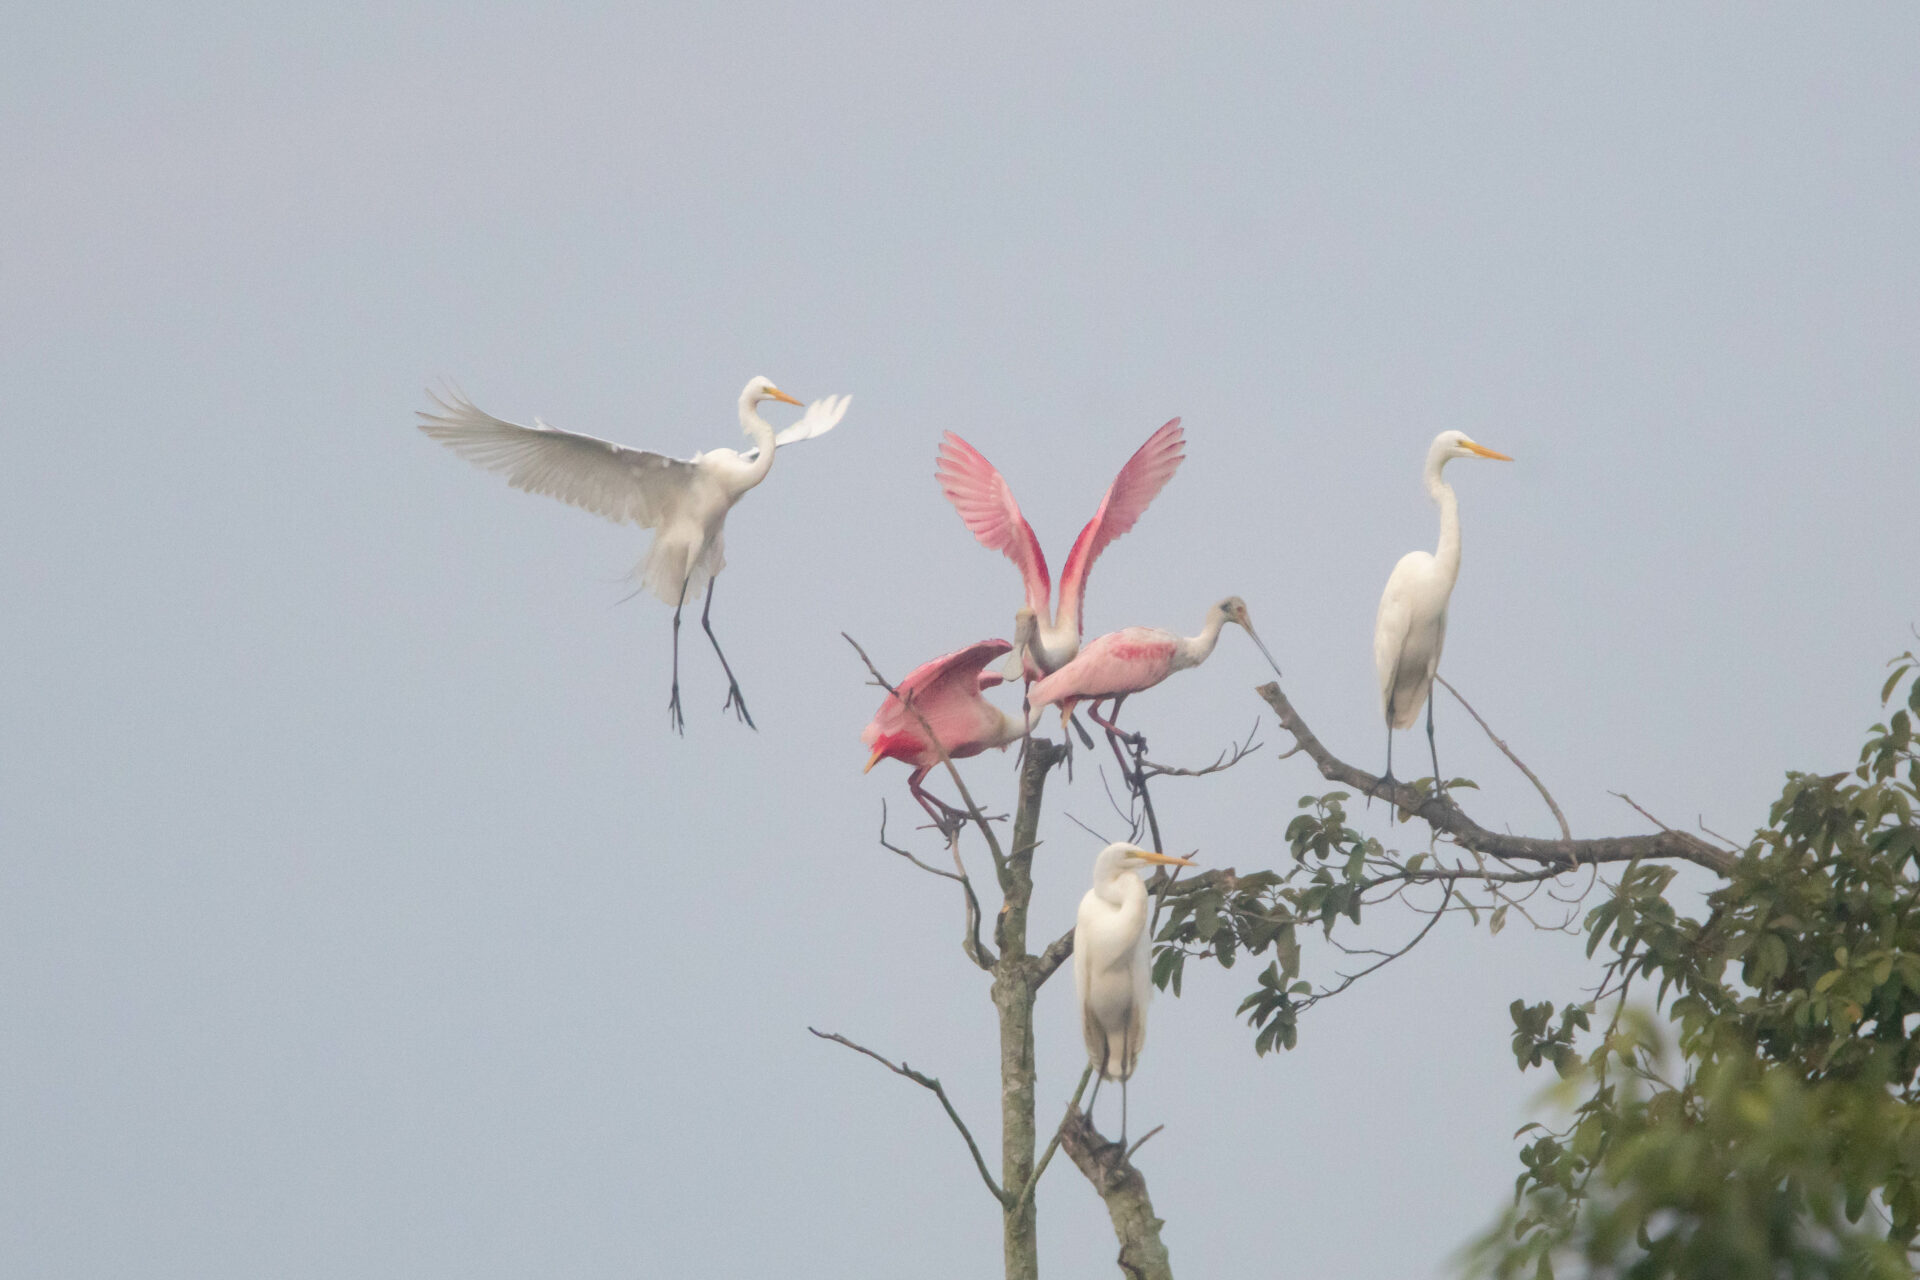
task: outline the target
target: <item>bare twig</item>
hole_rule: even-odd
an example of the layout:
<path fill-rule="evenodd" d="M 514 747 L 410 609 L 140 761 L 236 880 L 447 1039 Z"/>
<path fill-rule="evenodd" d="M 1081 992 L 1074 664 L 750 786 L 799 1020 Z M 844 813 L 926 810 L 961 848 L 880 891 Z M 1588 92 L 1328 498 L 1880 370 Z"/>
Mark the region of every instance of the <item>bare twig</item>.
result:
<path fill-rule="evenodd" d="M 1616 797 L 1624 801 L 1649 821 L 1652 822 L 1664 832 L 1672 833 L 1673 829 L 1669 827 L 1658 819 L 1627 795 L 1620 792 L 1609 792 Z"/>
<path fill-rule="evenodd" d="M 924 872 L 958 882 L 963 890 L 966 920 L 962 941 L 963 952 L 981 969 L 991 971 L 996 959 L 980 938 L 982 912 L 978 898 L 959 854 L 959 831 L 953 832 L 947 844 L 956 868 L 950 872 L 923 862 L 909 850 L 891 843 L 886 836 L 887 806 L 883 798 L 881 827 L 878 842 L 885 849 L 907 860 Z"/>
<path fill-rule="evenodd" d="M 950 1101 L 938 1079 L 912 1069 L 903 1061 L 897 1065 L 881 1055 L 836 1033 L 824 1033 L 810 1026 L 808 1030 L 817 1037 L 837 1043 L 873 1059 L 897 1074 L 905 1077 L 935 1093 L 953 1123 L 964 1139 L 980 1174 L 991 1193 L 1005 1206 L 1011 1203 L 1008 1194 L 1000 1188 L 992 1176 L 972 1135 Z"/>
<path fill-rule="evenodd" d="M 1420 943 L 1435 926 L 1445 913 L 1454 893 L 1454 886 L 1450 880 L 1446 884 L 1441 905 L 1432 914 L 1425 926 L 1403 947 L 1386 955 L 1375 963 L 1351 975 L 1343 975 L 1339 985 L 1309 995 L 1296 1006 L 1296 1011 L 1303 1011 L 1322 1000 L 1342 993 L 1360 979 L 1376 971 L 1409 952 Z"/>
<path fill-rule="evenodd" d="M 1325 778 L 1345 784 L 1364 794 L 1377 794 L 1470 851 L 1502 859 L 1570 868 L 1577 864 L 1622 862 L 1646 858 L 1685 860 L 1700 865 L 1724 877 L 1730 873 L 1735 862 L 1728 853 L 1688 833 L 1666 830 L 1654 835 L 1573 840 L 1527 838 L 1492 832 L 1472 820 L 1447 795 L 1428 795 L 1403 782 L 1388 786 L 1383 780 L 1338 758 L 1319 741 L 1274 681 L 1257 689 Z"/>
<path fill-rule="evenodd" d="M 1103 844 L 1112 843 L 1107 837 L 1073 815 L 1069 813 L 1064 816 Z"/>
<path fill-rule="evenodd" d="M 1211 764 L 1198 768 L 1190 768 L 1166 766 L 1141 758 L 1138 765 L 1147 777 L 1201 777 L 1230 769 L 1261 748 L 1263 744 L 1254 741 L 1254 736 L 1258 733 L 1259 721 L 1257 717 L 1247 737 L 1219 754 Z"/>
<path fill-rule="evenodd" d="M 1569 826 L 1561 809 L 1541 780 L 1510 748 L 1507 743 L 1495 734 L 1487 723 L 1464 697 L 1443 677 L 1436 674 L 1435 680 L 1448 691 L 1480 726 L 1489 738 L 1530 781 L 1541 795 L 1552 812 L 1560 828 L 1564 840 L 1571 841 L 1572 837 Z"/>
<path fill-rule="evenodd" d="M 966 883 L 964 874 L 958 874 L 935 867 L 920 860 L 911 851 L 890 843 L 886 836 L 887 814 L 887 804 L 883 797 L 882 804 L 882 814 L 878 843 L 885 849 L 903 858 L 922 870 L 939 877 Z"/>
<path fill-rule="evenodd" d="M 1017 1216 L 1026 1203 L 1032 1199 L 1040 1179 L 1059 1146 L 1068 1118 L 1077 1112 L 1079 1102 L 1092 1075 L 1093 1069 L 1090 1064 L 1083 1073 L 1068 1105 L 1066 1114 L 1051 1141 L 1044 1151 L 1034 1170 L 1010 1211 Z"/>
<path fill-rule="evenodd" d="M 1697 824 L 1702 831 L 1725 844 L 1731 852 L 1737 855 L 1744 853 L 1744 848 L 1729 838 L 1705 826 L 1703 816 L 1697 816 Z"/>
<path fill-rule="evenodd" d="M 1129 1147 L 1122 1156 L 1123 1160 L 1130 1162 L 1135 1153 L 1150 1139 L 1164 1129 L 1164 1124 L 1154 1127 Z"/>

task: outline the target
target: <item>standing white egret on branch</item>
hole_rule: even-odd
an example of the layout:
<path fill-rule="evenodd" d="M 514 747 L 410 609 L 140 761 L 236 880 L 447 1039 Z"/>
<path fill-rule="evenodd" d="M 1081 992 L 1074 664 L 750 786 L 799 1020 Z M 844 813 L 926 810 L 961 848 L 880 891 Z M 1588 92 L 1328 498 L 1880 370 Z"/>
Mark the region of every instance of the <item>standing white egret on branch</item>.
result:
<path fill-rule="evenodd" d="M 1456 494 L 1442 477 L 1443 468 L 1453 458 L 1476 457 L 1511 462 L 1511 457 L 1477 444 L 1459 431 L 1442 431 L 1432 442 L 1425 465 L 1424 484 L 1440 512 L 1440 534 L 1436 552 L 1407 552 L 1390 574 L 1377 611 L 1374 652 L 1388 734 L 1387 765 L 1383 783 L 1394 784 L 1391 763 L 1393 730 L 1413 727 L 1424 702 L 1427 708 L 1427 727 L 1436 793 L 1441 785 L 1434 735 L 1430 693 L 1443 646 L 1449 599 L 1460 569 L 1461 541 Z"/>
<path fill-rule="evenodd" d="M 1134 1070 L 1144 1041 L 1150 980 L 1148 896 L 1138 869 L 1149 865 L 1192 866 L 1192 861 L 1113 842 L 1096 857 L 1091 887 L 1080 903 L 1074 933 L 1073 959 L 1076 990 L 1090 1063 L 1097 1075 L 1094 1095 L 1087 1104 L 1090 1118 L 1101 1079 L 1120 1080 L 1123 1094 L 1122 1143 L 1126 1133 L 1126 1083 Z"/>
<path fill-rule="evenodd" d="M 612 520 L 655 530 L 653 542 L 637 572 L 644 587 L 673 607 L 673 674 L 669 708 L 672 727 L 684 733 L 678 678 L 678 641 L 681 611 L 690 596 L 707 589 L 701 620 L 730 683 L 726 704 L 750 727 L 754 727 L 739 686 L 709 623 L 714 578 L 724 566 L 723 524 L 730 508 L 769 474 L 777 447 L 824 434 L 840 422 L 851 397 L 828 397 L 810 404 L 798 422 L 777 434 L 756 409 L 765 400 L 802 404 L 763 377 L 754 377 L 742 391 L 738 402 L 739 421 L 756 446 L 744 453 L 720 447 L 682 460 L 552 428 L 537 420 L 530 428 L 487 415 L 456 391 L 443 398 L 429 391 L 440 411 L 419 411 L 420 430 L 473 462 L 506 475 L 513 487 L 552 496 Z"/>

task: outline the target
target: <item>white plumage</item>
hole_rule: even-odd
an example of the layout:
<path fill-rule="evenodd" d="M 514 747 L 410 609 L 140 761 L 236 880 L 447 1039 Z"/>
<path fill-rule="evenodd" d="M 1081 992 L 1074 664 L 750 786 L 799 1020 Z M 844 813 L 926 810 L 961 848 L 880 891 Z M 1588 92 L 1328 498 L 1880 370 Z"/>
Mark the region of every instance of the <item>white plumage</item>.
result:
<path fill-rule="evenodd" d="M 1425 486 L 1440 510 L 1440 537 L 1435 553 L 1415 550 L 1402 557 L 1389 576 L 1377 612 L 1374 651 L 1383 709 L 1389 732 L 1386 780 L 1391 781 L 1392 730 L 1413 727 L 1423 704 L 1428 706 L 1428 732 L 1432 749 L 1432 720 L 1429 696 L 1443 647 L 1449 599 L 1460 568 L 1461 542 L 1456 495 L 1441 475 L 1445 464 L 1456 457 L 1511 458 L 1475 443 L 1457 430 L 1437 435 L 1429 449 L 1424 476 Z M 1434 750 L 1434 776 L 1438 785 L 1439 771 Z"/>
<path fill-rule="evenodd" d="M 1125 1131 L 1124 1087 L 1136 1067 L 1145 1036 L 1150 980 L 1147 892 L 1137 869 L 1150 865 L 1191 866 L 1191 861 L 1113 842 L 1095 858 L 1092 886 L 1080 903 L 1074 933 L 1073 963 L 1077 996 L 1090 1063 L 1100 1079 L 1120 1080 L 1123 1088 L 1123 1136 Z"/>
<path fill-rule="evenodd" d="M 739 422 L 756 446 L 744 453 L 720 447 L 683 460 L 553 428 L 536 419 L 531 428 L 489 416 L 457 392 L 432 396 L 439 411 L 419 411 L 420 430 L 477 464 L 503 474 L 515 488 L 554 497 L 612 520 L 654 530 L 654 539 L 637 572 L 644 587 L 674 608 L 674 680 L 669 708 L 675 728 L 682 728 L 677 667 L 678 616 L 688 598 L 708 592 L 701 620 L 729 678 L 728 706 L 751 726 L 752 720 L 708 620 L 713 579 L 724 567 L 724 522 L 729 509 L 770 472 L 777 447 L 821 435 L 840 423 L 851 397 L 828 397 L 810 404 L 798 422 L 776 434 L 756 409 L 765 400 L 801 404 L 762 376 L 748 382 L 739 399 Z"/>

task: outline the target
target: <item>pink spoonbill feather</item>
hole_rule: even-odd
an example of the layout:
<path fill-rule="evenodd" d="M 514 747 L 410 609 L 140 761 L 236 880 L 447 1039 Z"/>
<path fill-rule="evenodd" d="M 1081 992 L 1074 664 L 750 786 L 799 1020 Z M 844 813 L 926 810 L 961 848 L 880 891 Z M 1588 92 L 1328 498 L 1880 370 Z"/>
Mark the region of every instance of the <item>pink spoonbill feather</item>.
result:
<path fill-rule="evenodd" d="M 885 700 L 862 733 L 862 742 L 873 749 L 865 768 L 870 771 L 882 758 L 894 758 L 910 766 L 909 790 L 939 825 L 957 812 L 923 790 L 922 782 L 940 762 L 939 748 L 928 734 L 928 728 L 951 759 L 964 759 L 992 748 L 1003 748 L 1022 738 L 1038 714 L 1025 718 L 1009 715 L 982 697 L 982 690 L 1002 682 L 998 676 L 986 671 L 987 664 L 1012 650 L 1013 644 L 1001 638 L 978 642 L 925 663 L 906 676 Z"/>
<path fill-rule="evenodd" d="M 977 540 L 989 549 L 1003 552 L 1019 568 L 1025 588 L 1025 604 L 1036 614 L 1037 634 L 1008 668 L 1008 679 L 1018 675 L 1023 661 L 1028 679 L 1037 679 L 1064 666 L 1079 651 L 1086 580 L 1094 562 L 1111 542 L 1128 532 L 1183 462 L 1184 435 L 1177 417 L 1155 431 L 1120 470 L 1091 520 L 1084 526 L 1068 554 L 1060 584 L 1057 611 L 1046 560 L 1005 479 L 989 461 L 956 433 L 944 433 L 935 473 L 941 487 Z"/>
<path fill-rule="evenodd" d="M 1029 704 L 1035 711 L 1048 705 L 1060 705 L 1063 719 L 1077 703 L 1115 699 L 1114 714 L 1121 699 L 1159 684 L 1175 672 L 1200 665 L 1212 654 L 1224 625 L 1231 621 L 1246 630 L 1278 674 L 1279 669 L 1253 629 L 1244 603 L 1238 596 L 1226 598 L 1209 609 L 1203 629 L 1197 636 L 1183 637 L 1158 628 L 1133 627 L 1102 635 L 1084 645 L 1072 660 L 1030 687 Z M 1111 720 L 1103 720 L 1089 707 L 1096 721 L 1112 731 Z"/>

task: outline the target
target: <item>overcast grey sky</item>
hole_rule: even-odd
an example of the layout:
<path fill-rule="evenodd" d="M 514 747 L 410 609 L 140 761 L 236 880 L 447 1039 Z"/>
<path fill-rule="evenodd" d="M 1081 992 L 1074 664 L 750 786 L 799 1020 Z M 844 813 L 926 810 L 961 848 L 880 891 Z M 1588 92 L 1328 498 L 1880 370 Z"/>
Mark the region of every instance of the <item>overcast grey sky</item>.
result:
<path fill-rule="evenodd" d="M 1443 668 L 1555 789 L 1579 835 L 1644 830 L 1615 789 L 1673 822 L 1751 831 L 1788 768 L 1843 769 L 1917 615 L 1910 508 L 1920 459 L 1920 14 L 1905 6 L 1537 8 L 858 6 L 775 7 L 35 6 L 11 15 L 0 141 L 0 372 L 8 445 L 0 479 L 0 1083 L 0 1272 L 53 1277 L 986 1276 L 999 1267 L 997 1212 L 930 1097 L 804 1031 L 821 1024 L 939 1074 L 979 1131 L 995 1132 L 996 1058 L 984 981 L 959 958 L 953 897 L 872 844 L 881 797 L 904 801 L 901 769 L 859 773 L 874 694 L 837 632 L 852 631 L 889 673 L 1010 626 L 1014 571 L 972 543 L 930 479 L 939 431 L 958 429 L 1004 469 L 1056 564 L 1120 462 L 1162 420 L 1186 416 L 1190 461 L 1092 579 L 1088 628 L 1196 627 L 1212 599 L 1243 594 L 1303 713 L 1334 749 L 1371 765 L 1380 750 L 1369 628 L 1394 559 L 1435 536 L 1418 469 L 1432 434 L 1456 426 L 1518 461 L 1455 465 L 1467 546 Z M 1232 1011 L 1254 971 L 1194 972 L 1183 1000 L 1161 999 L 1132 1099 L 1136 1124 L 1168 1126 L 1140 1156 L 1184 1275 L 1429 1276 L 1511 1193 L 1514 1143 L 1542 1081 L 1513 1071 L 1507 1002 L 1571 996 L 1591 973 L 1574 938 L 1446 927 L 1413 957 L 1309 1015 L 1298 1052 L 1257 1060 Z M 666 732 L 667 612 L 648 598 L 617 605 L 646 536 L 508 489 L 412 430 L 427 383 L 455 380 L 487 409 L 677 453 L 740 442 L 732 402 L 755 372 L 803 396 L 855 396 L 837 432 L 789 452 L 734 514 L 715 615 L 762 732 L 723 719 L 719 668 L 690 632 L 687 739 Z M 1271 748 L 1226 779 L 1165 788 L 1167 838 L 1212 865 L 1271 866 L 1311 768 L 1275 760 Z M 1128 707 L 1168 758 L 1204 759 L 1253 722 L 1259 656 L 1231 634 L 1210 664 Z M 1040 937 L 1068 927 L 1098 845 L 1064 817 L 1112 826 L 1095 780 L 1055 787 L 1034 915 Z M 1063 1161 L 1040 1191 L 1043 1264 L 1058 1276 L 1106 1274 L 1114 1246 L 1098 1199 Z M 1443 702 L 1444 763 L 1487 784 L 1470 805 L 1488 825 L 1546 831 L 1539 803 Z M 1041 1119 L 1057 1115 L 1082 1060 L 1064 981 L 1040 1005 Z M 988 795 L 1007 795 L 1010 758 L 968 770 Z"/>

